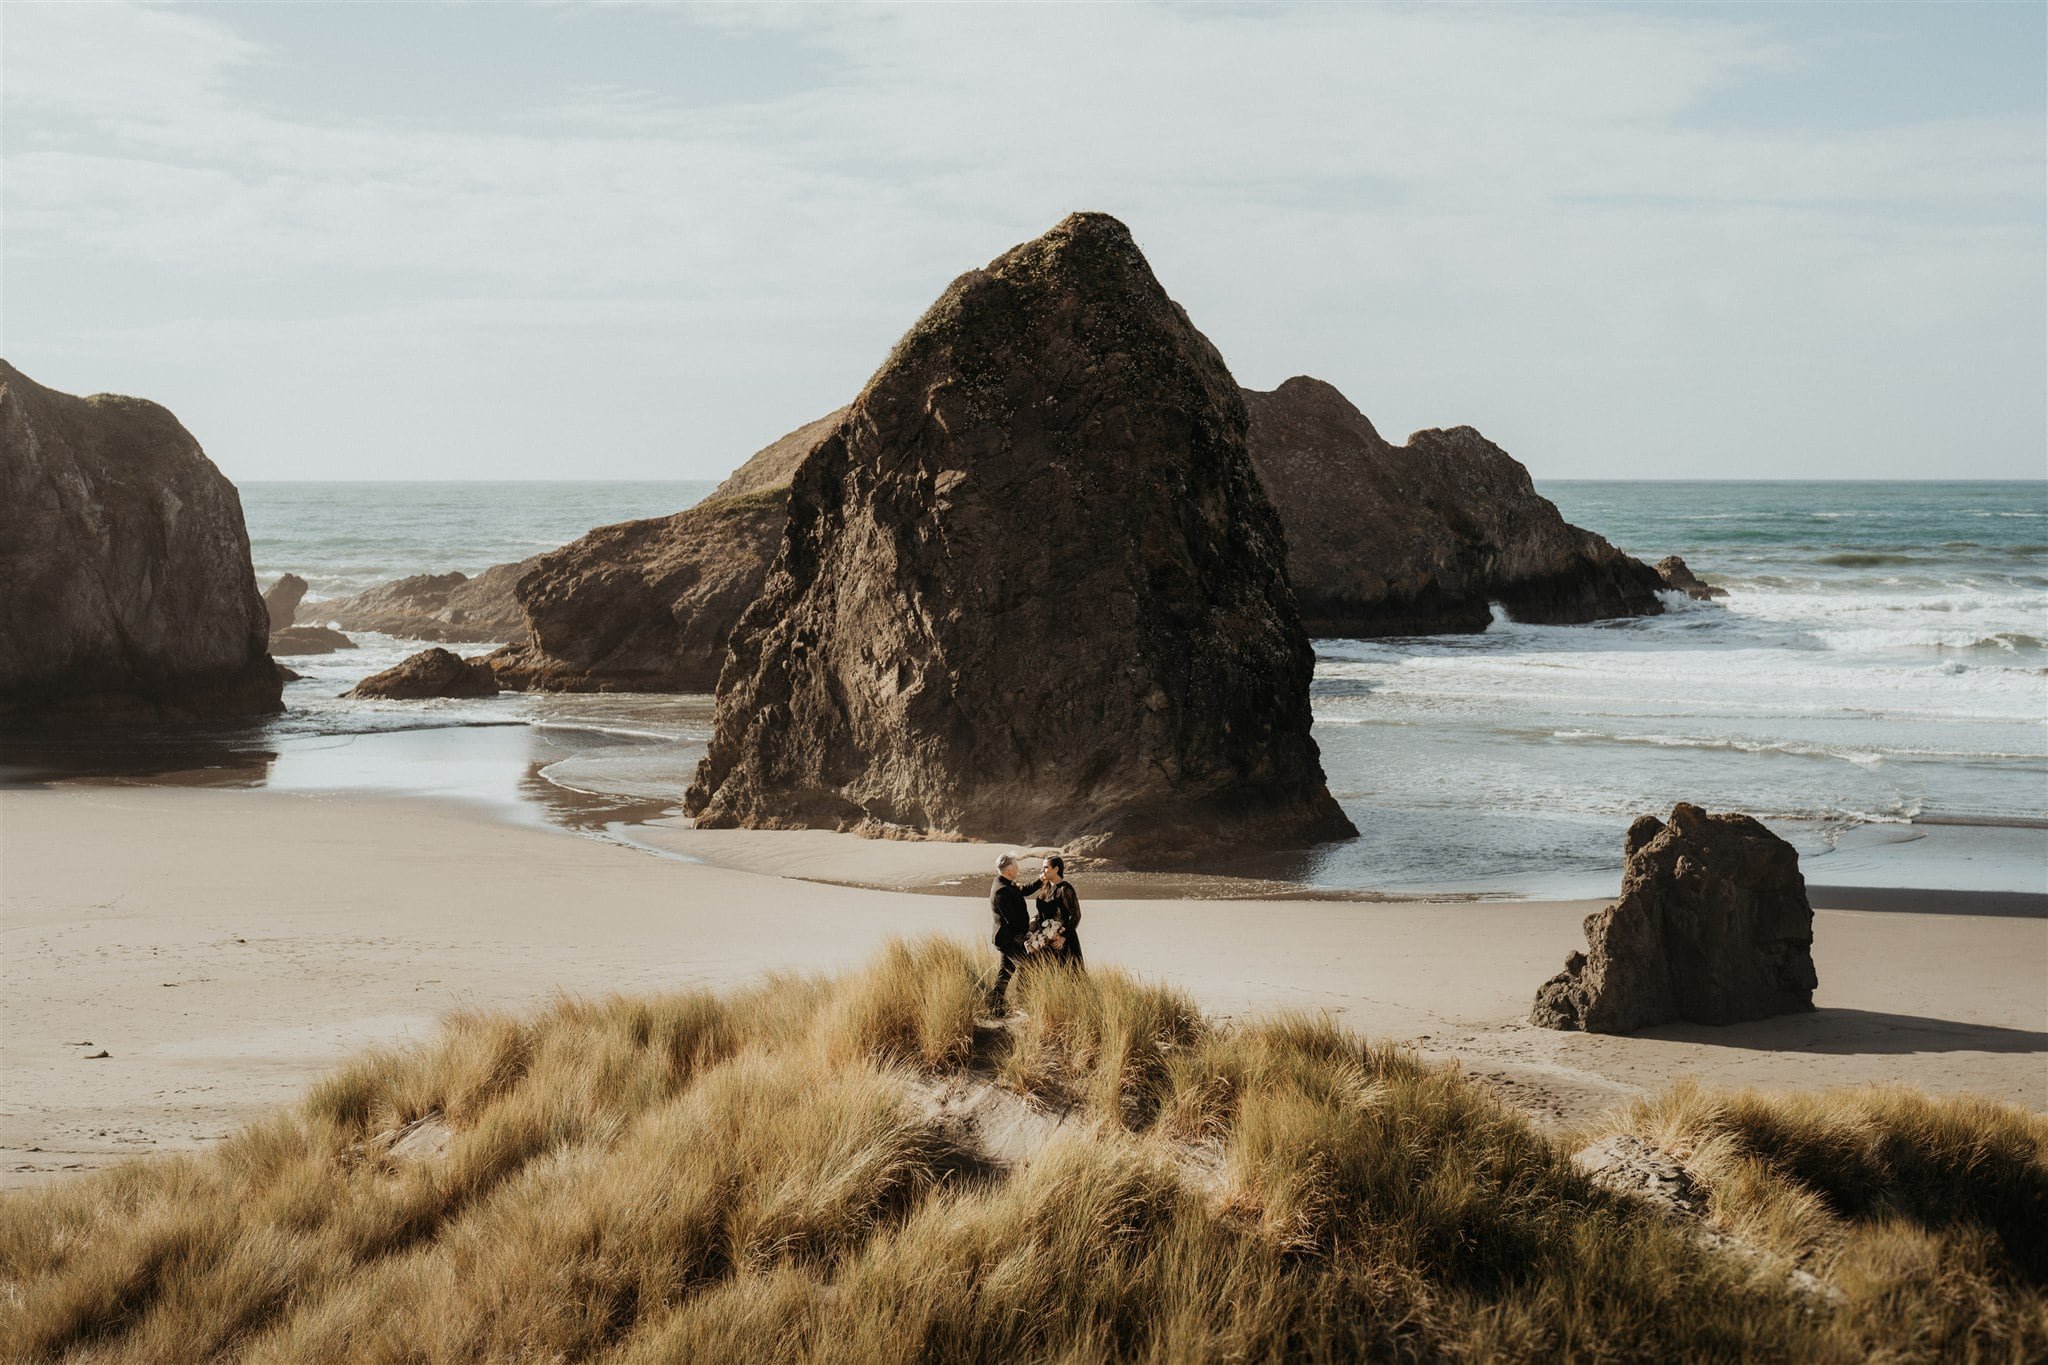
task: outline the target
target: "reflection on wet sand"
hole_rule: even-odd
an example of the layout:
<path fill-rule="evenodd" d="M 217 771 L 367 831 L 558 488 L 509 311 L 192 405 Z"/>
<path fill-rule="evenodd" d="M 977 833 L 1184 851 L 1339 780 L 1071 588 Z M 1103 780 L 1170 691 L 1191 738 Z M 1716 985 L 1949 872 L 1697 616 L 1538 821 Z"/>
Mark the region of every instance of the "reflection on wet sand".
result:
<path fill-rule="evenodd" d="M 594 835 L 674 814 L 702 747 L 685 739 L 587 729 L 572 725 L 461 721 L 347 734 L 278 734 L 262 726 L 212 729 L 183 726 L 49 730 L 0 736 L 0 787 L 43 787 L 62 784 L 251 787 L 302 793 L 383 793 L 439 796 L 481 805 L 502 817 Z M 620 780 L 576 785 L 599 767 Z"/>
<path fill-rule="evenodd" d="M 61 727 L 39 722 L 35 727 L 0 732 L 0 787 L 41 787 L 64 782 L 92 782 L 197 787 L 255 787 L 265 785 L 278 752 L 266 743 L 262 726 L 149 728 L 105 724 Z"/>

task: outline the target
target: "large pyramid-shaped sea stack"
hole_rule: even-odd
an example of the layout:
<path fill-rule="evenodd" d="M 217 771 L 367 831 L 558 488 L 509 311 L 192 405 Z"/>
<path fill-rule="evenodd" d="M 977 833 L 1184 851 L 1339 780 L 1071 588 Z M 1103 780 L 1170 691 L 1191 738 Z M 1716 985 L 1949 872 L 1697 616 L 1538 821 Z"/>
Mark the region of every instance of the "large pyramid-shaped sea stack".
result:
<path fill-rule="evenodd" d="M 1245 453 L 1245 406 L 1222 358 L 1160 287 L 1124 225 L 1101 214 L 1080 214 L 951 284 L 794 474 L 787 536 L 760 596 L 736 629 L 719 688 L 714 737 L 686 804 L 704 826 L 808 827 L 1052 842 L 1128 859 L 1168 861 L 1217 842 L 1296 847 L 1354 833 L 1327 790 L 1310 724 L 1308 685 L 1314 659 L 1286 578 L 1282 530 Z"/>

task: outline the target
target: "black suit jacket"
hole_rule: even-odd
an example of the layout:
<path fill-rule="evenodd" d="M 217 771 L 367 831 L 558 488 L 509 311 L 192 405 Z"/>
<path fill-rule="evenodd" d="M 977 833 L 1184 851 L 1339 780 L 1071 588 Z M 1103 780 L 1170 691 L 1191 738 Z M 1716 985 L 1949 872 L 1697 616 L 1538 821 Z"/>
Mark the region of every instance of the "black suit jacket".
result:
<path fill-rule="evenodd" d="M 990 900 L 994 925 L 993 944 L 1006 958 L 1022 954 L 1024 940 L 1030 929 L 1030 913 L 1026 898 L 1038 889 L 1040 881 L 1023 884 L 997 875 L 992 886 Z"/>

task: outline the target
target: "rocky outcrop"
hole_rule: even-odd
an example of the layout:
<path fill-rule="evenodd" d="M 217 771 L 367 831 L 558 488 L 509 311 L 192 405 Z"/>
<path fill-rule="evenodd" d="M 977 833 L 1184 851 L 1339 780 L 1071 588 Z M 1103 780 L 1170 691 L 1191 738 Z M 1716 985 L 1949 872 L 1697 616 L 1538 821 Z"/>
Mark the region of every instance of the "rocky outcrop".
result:
<path fill-rule="evenodd" d="M 293 625 L 297 608 L 309 587 L 306 580 L 295 574 L 285 573 L 263 595 L 270 633 L 275 634 Z"/>
<path fill-rule="evenodd" d="M 544 690 L 605 691 L 710 691 L 715 687 L 731 631 L 758 592 L 787 525 L 790 474 L 844 415 L 843 409 L 784 436 L 752 457 L 703 502 L 678 514 L 600 527 L 567 546 L 538 558 L 517 591 L 529 630 L 528 644 L 499 651 L 491 660 L 506 685 Z"/>
<path fill-rule="evenodd" d="M 1681 802 L 1667 823 L 1646 815 L 1632 823 L 1625 838 L 1626 866 L 1620 899 L 1585 919 L 1588 952 L 1570 954 L 1564 970 L 1539 989 L 1531 1021 L 1543 1027 L 1621 1033 L 1671 1021 L 1724 1024 L 1810 1010 L 1817 977 L 1811 954 L 1813 917 L 1794 847 L 1745 814 L 1714 814 Z"/>
<path fill-rule="evenodd" d="M 1594 535 L 1569 526 L 1532 487 L 1522 466 L 1469 430 L 1418 433 L 1408 448 L 1389 447 L 1336 390 L 1316 380 L 1295 379 L 1270 394 L 1246 390 L 1251 450 L 1291 542 L 1290 570 L 1310 628 L 1319 634 L 1364 635 L 1485 629 L 1498 599 L 1519 619 L 1562 622 L 1660 611 L 1654 573 Z M 598 528 L 568 546 L 517 566 L 525 639 L 490 656 L 503 684 L 520 688 L 586 691 L 709 691 L 715 686 L 731 630 L 755 596 L 782 541 L 790 479 L 803 458 L 838 426 L 845 408 L 787 434 L 752 457 L 702 503 L 681 513 Z M 343 625 L 427 638 L 499 638 L 430 633 L 443 628 L 442 578 L 404 580 L 350 601 Z M 392 589 L 403 589 L 408 603 L 396 614 L 387 602 Z"/>
<path fill-rule="evenodd" d="M 357 647 L 354 641 L 342 632 L 321 626 L 291 626 L 271 633 L 270 650 L 274 657 L 287 657 L 326 654 Z"/>
<path fill-rule="evenodd" d="M 1498 601 L 1515 621 L 1563 624 L 1661 612 L 1658 574 L 1593 533 L 1567 524 L 1553 504 L 1536 492 L 1526 468 L 1470 427 L 1420 431 L 1395 447 L 1332 385 L 1297 376 L 1270 392 L 1246 391 L 1251 456 L 1286 530 L 1289 570 L 1307 629 L 1314 635 L 1352 637 L 1484 631 L 1492 620 L 1491 604 Z"/>
<path fill-rule="evenodd" d="M 1286 579 L 1282 530 L 1244 449 L 1245 406 L 1220 356 L 1162 289 L 1122 223 L 1084 213 L 953 282 L 794 473 L 786 537 L 763 590 L 735 630 L 719 688 L 713 738 L 685 804 L 701 826 L 852 828 L 867 833 L 1038 840 L 1134 861 L 1163 861 L 1224 845 L 1300 846 L 1354 833 L 1327 790 L 1310 726 L 1308 682 L 1314 660 Z"/>
<path fill-rule="evenodd" d="M 1666 588 L 1682 592 L 1695 600 L 1706 601 L 1729 596 L 1727 590 L 1705 582 L 1697 577 L 1681 557 L 1672 554 L 1657 562 L 1655 571 Z"/>
<path fill-rule="evenodd" d="M 229 716 L 275 712 L 280 706 L 281 683 L 266 650 L 267 617 L 254 577 L 238 492 L 170 411 L 148 400 L 106 394 L 82 398 L 45 389 L 0 360 L 0 715 L 135 713 L 158 716 Z"/>
<path fill-rule="evenodd" d="M 707 500 L 711 502 L 769 492 L 786 493 L 797 469 L 812 450 L 839 425 L 849 411 L 849 407 L 842 407 L 788 433 L 754 454 L 719 485 Z"/>
<path fill-rule="evenodd" d="M 493 566 L 473 578 L 460 572 L 411 576 L 380 585 L 351 596 L 308 604 L 303 614 L 354 632 L 376 632 L 400 638 L 457 643 L 513 643 L 526 639 L 526 623 L 513 592 L 517 584 L 538 560 Z"/>
<path fill-rule="evenodd" d="M 367 677 L 343 695 L 348 698 L 407 700 L 433 698 L 473 698 L 495 696 L 499 690 L 493 671 L 482 657 L 464 659 L 437 646 L 410 656 L 394 667 Z"/>

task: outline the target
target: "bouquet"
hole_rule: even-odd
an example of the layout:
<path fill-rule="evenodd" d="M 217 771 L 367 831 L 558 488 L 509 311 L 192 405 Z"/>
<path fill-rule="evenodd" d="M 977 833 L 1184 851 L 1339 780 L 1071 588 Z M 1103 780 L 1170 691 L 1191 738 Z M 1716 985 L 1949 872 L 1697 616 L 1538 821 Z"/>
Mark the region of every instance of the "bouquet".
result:
<path fill-rule="evenodd" d="M 1026 935 L 1024 943 L 1027 954 L 1035 954 L 1047 952 L 1057 952 L 1063 949 L 1066 941 L 1064 925 L 1056 919 L 1042 921 Z"/>

